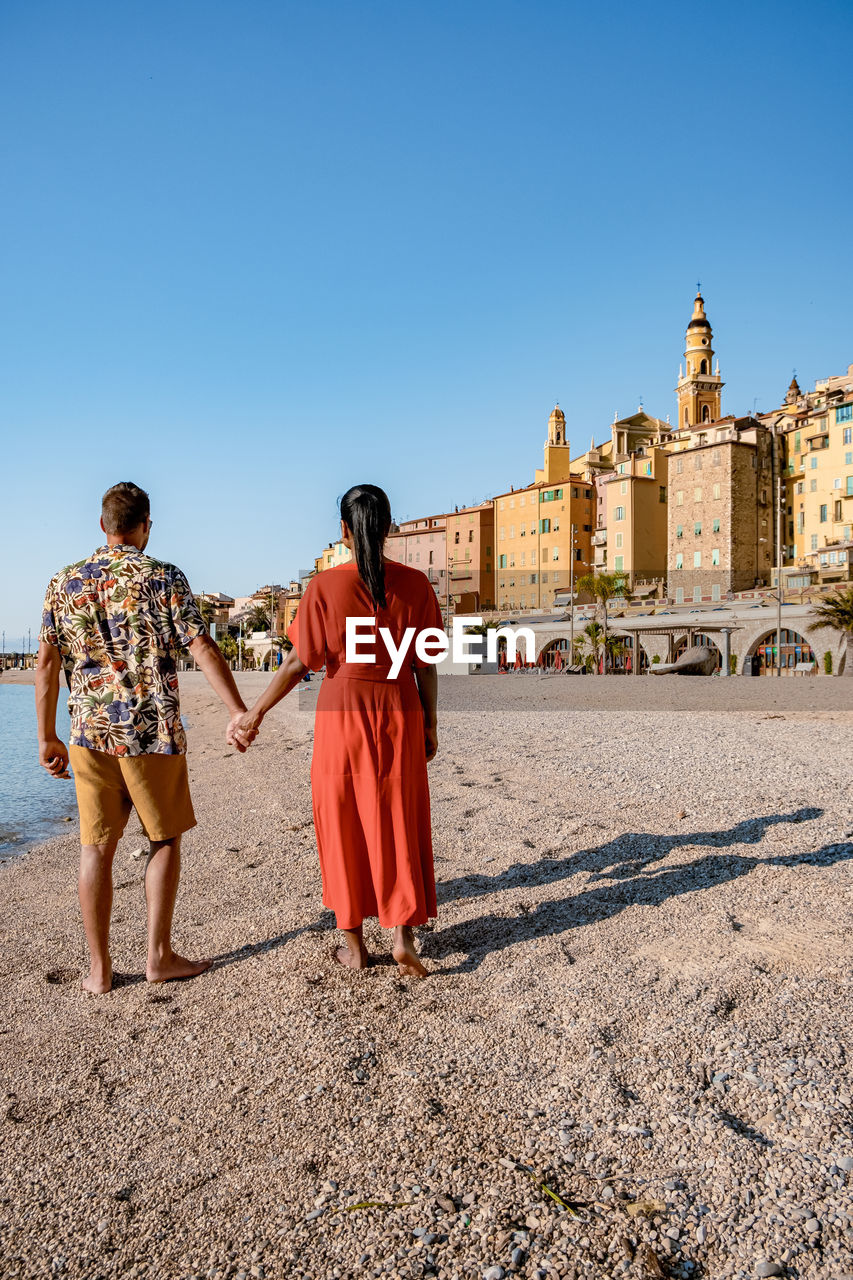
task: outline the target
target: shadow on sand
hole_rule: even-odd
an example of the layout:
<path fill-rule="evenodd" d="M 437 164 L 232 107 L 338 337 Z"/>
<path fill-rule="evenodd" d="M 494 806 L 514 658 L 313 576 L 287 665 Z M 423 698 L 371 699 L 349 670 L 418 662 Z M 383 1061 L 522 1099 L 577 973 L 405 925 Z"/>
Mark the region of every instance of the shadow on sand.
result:
<path fill-rule="evenodd" d="M 744 876 L 758 866 L 828 865 L 853 858 L 853 842 L 840 842 L 812 851 L 782 855 L 749 856 L 739 852 L 709 854 L 667 869 L 655 865 L 681 847 L 719 849 L 760 843 L 771 827 L 814 820 L 823 814 L 819 808 L 802 808 L 788 814 L 770 815 L 745 821 L 729 829 L 706 832 L 686 832 L 668 836 L 628 833 L 603 845 L 558 858 L 555 853 L 533 863 L 517 863 L 498 875 L 461 876 L 439 886 L 440 902 L 459 900 L 504 891 L 515 891 L 505 913 L 493 912 L 461 924 L 434 931 L 423 943 L 423 956 L 436 960 L 462 952 L 467 957 L 445 973 L 469 972 L 477 968 L 489 953 L 498 952 L 522 940 L 559 934 L 578 926 L 609 919 L 631 905 L 659 906 L 672 897 L 711 888 Z M 582 870 L 589 874 L 588 886 L 578 893 L 532 906 L 517 895 L 559 882 Z M 599 887 L 588 887 L 594 881 L 607 881 Z"/>

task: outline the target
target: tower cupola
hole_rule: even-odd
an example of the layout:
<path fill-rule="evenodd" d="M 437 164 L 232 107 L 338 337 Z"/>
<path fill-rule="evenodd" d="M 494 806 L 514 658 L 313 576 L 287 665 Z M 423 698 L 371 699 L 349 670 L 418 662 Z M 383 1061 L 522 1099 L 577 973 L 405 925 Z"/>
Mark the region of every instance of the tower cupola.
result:
<path fill-rule="evenodd" d="M 566 445 L 566 421 L 564 412 L 560 409 L 559 404 L 556 404 L 550 415 L 548 425 L 548 445 Z"/>

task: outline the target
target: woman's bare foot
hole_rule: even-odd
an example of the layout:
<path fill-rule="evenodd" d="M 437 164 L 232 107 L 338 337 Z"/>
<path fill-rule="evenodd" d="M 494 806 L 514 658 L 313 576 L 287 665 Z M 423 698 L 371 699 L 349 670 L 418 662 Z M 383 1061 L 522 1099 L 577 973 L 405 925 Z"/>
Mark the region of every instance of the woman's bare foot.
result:
<path fill-rule="evenodd" d="M 209 959 L 194 961 L 183 957 L 172 952 L 169 956 L 158 958 L 155 962 L 149 959 L 146 969 L 146 978 L 149 983 L 161 983 L 174 980 L 182 980 L 195 978 L 211 968 L 213 961 Z"/>
<path fill-rule="evenodd" d="M 409 926 L 395 927 L 392 954 L 398 966 L 398 970 L 402 975 L 422 978 L 428 976 L 428 971 L 418 957 L 415 947 L 413 929 Z"/>
<path fill-rule="evenodd" d="M 362 945 L 360 949 L 354 950 L 348 945 L 345 944 L 332 948 L 332 956 L 342 967 L 360 970 L 367 968 L 370 958 L 366 948 Z"/>
<path fill-rule="evenodd" d="M 112 980 L 113 976 L 111 962 L 104 968 L 96 968 L 92 966 L 89 973 L 81 981 L 81 988 L 91 994 L 99 995 L 108 993 L 112 988 Z"/>

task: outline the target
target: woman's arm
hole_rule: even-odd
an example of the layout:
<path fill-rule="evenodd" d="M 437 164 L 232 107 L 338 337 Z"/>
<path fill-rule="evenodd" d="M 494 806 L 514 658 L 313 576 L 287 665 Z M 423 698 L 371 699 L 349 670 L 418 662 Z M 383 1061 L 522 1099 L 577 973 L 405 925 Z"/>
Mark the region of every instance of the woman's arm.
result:
<path fill-rule="evenodd" d="M 302 679 L 309 668 L 300 661 L 294 647 L 287 654 L 277 672 L 254 704 L 233 727 L 233 733 L 241 745 L 249 745 L 256 735 L 266 713 L 285 697 Z"/>
<path fill-rule="evenodd" d="M 426 754 L 427 761 L 431 760 L 437 753 L 437 706 L 438 674 L 436 665 L 430 664 L 423 666 L 415 666 L 414 672 L 423 711 Z"/>

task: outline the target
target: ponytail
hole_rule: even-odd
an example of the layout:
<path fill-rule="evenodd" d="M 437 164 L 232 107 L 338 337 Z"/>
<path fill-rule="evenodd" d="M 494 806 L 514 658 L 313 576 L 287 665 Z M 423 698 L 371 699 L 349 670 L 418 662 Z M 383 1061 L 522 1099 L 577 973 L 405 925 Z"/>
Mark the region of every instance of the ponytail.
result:
<path fill-rule="evenodd" d="M 383 547 L 391 525 L 391 512 L 389 499 L 383 490 L 373 485 L 365 484 L 351 487 L 340 501 L 340 516 L 352 532 L 356 562 L 359 574 L 370 593 L 375 607 L 386 606 L 385 579 L 383 557 Z"/>

